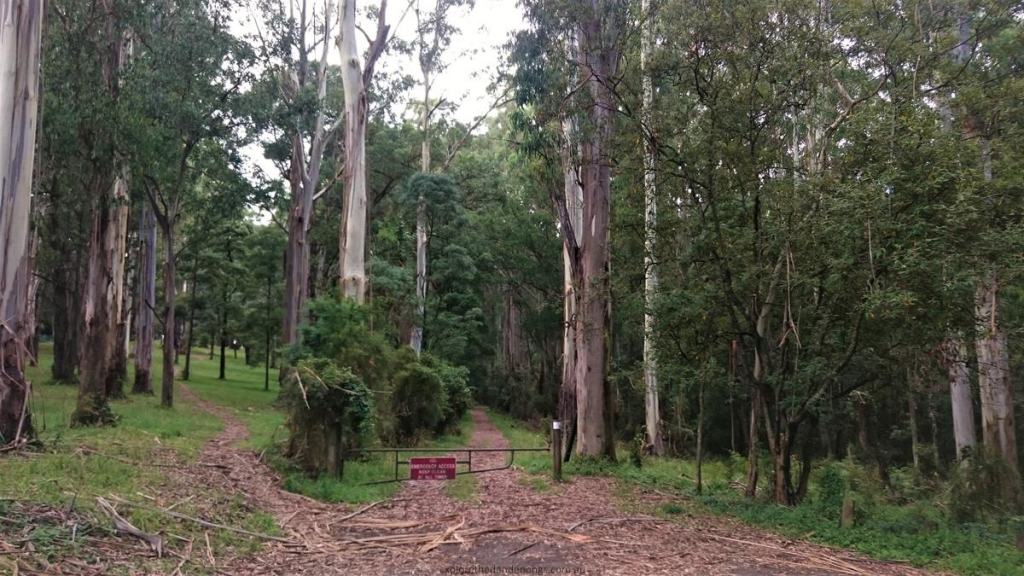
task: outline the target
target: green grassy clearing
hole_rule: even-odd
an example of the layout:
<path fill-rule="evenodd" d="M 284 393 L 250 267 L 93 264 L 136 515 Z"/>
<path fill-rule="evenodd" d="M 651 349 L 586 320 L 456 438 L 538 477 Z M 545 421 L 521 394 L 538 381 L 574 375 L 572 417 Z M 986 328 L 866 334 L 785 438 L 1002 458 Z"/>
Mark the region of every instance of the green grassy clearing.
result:
<path fill-rule="evenodd" d="M 70 428 L 69 421 L 77 399 L 77 387 L 50 383 L 51 345 L 43 343 L 38 365 L 27 372 L 33 384 L 32 408 L 34 424 L 42 449 L 0 459 L 0 514 L 13 520 L 0 528 L 14 532 L 26 529 L 39 555 L 50 560 L 78 552 L 83 534 L 108 532 L 111 523 L 96 508 L 95 497 L 113 495 L 150 507 L 156 497 L 164 507 L 172 503 L 164 497 L 166 469 L 153 463 L 171 464 L 194 461 L 204 443 L 222 430 L 222 422 L 179 399 L 171 410 L 160 407 L 158 396 L 129 396 L 110 405 L 118 420 L 115 426 L 96 428 Z M 193 355 L 193 377 L 188 386 L 203 396 L 233 406 L 248 423 L 268 437 L 273 419 L 281 417 L 269 409 L 268 395 L 251 390 L 257 372 L 262 393 L 262 373 L 245 365 L 228 354 L 227 381 L 216 381 L 217 360 L 211 361 L 201 354 Z M 248 530 L 274 533 L 278 530 L 270 516 L 247 506 L 241 498 L 198 486 L 189 488 L 192 499 L 178 504 L 176 511 Z M 174 534 L 186 538 L 204 539 L 203 528 L 141 507 L 130 509 L 122 505 L 118 511 L 142 530 Z M 70 527 L 50 524 L 22 515 L 22 506 L 42 505 L 75 510 L 89 519 L 87 525 L 78 526 L 74 545 Z M 246 553 L 259 548 L 259 542 L 222 531 L 209 532 L 214 552 Z M 157 562 L 169 571 L 178 563 L 177 559 Z M 134 374 L 130 364 L 126 391 Z M 159 368 L 160 356 L 157 352 L 153 367 Z M 181 543 L 173 540 L 168 544 L 175 548 Z M 154 385 L 160 387 L 158 373 Z"/>
<path fill-rule="evenodd" d="M 283 414 L 273 407 L 278 395 L 277 369 L 271 369 L 269 389 L 265 391 L 264 367 L 245 366 L 243 358 L 235 359 L 230 351 L 226 356 L 225 380 L 218 380 L 219 370 L 219 356 L 210 361 L 207 350 L 193 349 L 190 380 L 187 384 L 191 390 L 205 400 L 233 410 L 235 414 L 249 429 L 250 437 L 241 444 L 245 447 L 260 450 L 267 448 L 284 437 Z"/>
<path fill-rule="evenodd" d="M 746 499 L 735 486 L 745 481 L 745 459 L 740 457 L 705 462 L 703 466 L 704 489 L 702 495 L 695 492 L 695 463 L 689 460 L 670 458 L 647 458 L 639 469 L 624 456 L 618 462 L 574 459 L 563 468 L 564 477 L 569 478 L 575 475 L 612 477 L 617 480 L 626 507 L 636 506 L 630 499 L 631 487 L 644 486 L 678 494 L 680 499 L 651 512 L 670 518 L 689 515 L 714 514 L 733 517 L 785 536 L 852 549 L 878 559 L 899 561 L 967 575 L 1003 575 L 1024 574 L 1024 552 L 1016 549 L 1014 543 L 1014 527 L 1006 525 L 976 524 L 954 525 L 948 518 L 941 501 L 924 500 L 908 503 L 887 501 L 880 486 L 874 493 L 866 488 L 855 494 L 858 510 L 856 526 L 841 529 L 838 521 L 839 507 L 825 504 L 820 486 L 825 462 L 814 471 L 808 501 L 799 506 L 785 507 L 763 501 Z M 506 415 L 491 412 L 491 419 L 513 445 L 529 445 L 542 440 L 546 431 L 534 429 Z M 546 489 L 543 480 L 550 470 L 550 462 L 538 455 L 524 455 L 519 464 L 528 475 L 521 482 L 541 490 Z M 768 478 L 767 468 L 761 478 Z"/>

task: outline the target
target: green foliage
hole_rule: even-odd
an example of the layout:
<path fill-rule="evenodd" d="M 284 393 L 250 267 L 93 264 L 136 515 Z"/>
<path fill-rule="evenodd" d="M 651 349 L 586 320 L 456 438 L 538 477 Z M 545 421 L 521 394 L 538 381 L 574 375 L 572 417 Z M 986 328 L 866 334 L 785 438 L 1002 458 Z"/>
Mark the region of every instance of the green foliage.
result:
<path fill-rule="evenodd" d="M 410 365 L 396 377 L 390 403 L 393 435 L 394 440 L 400 444 L 414 443 L 425 435 L 436 429 L 442 424 L 444 415 L 444 392 L 441 379 L 436 371 L 422 364 L 415 363 Z"/>
<path fill-rule="evenodd" d="M 301 327 L 301 342 L 288 351 L 288 361 L 293 365 L 303 358 L 324 358 L 332 360 L 340 367 L 346 367 L 365 382 L 369 388 L 376 391 L 385 390 L 396 372 L 408 361 L 408 353 L 391 345 L 382 334 L 370 330 L 368 326 L 368 309 L 349 300 L 340 300 L 333 298 L 320 298 L 309 303 L 309 315 L 316 320 Z"/>
<path fill-rule="evenodd" d="M 321 471 L 327 468 L 328 459 L 338 456 L 337 451 L 344 451 L 363 446 L 373 426 L 374 412 L 371 390 L 347 368 L 341 368 L 331 360 L 321 358 L 301 359 L 290 369 L 282 387 L 280 401 L 288 415 L 286 425 L 289 431 L 289 441 L 286 455 L 302 468 L 311 471 Z M 327 453 L 334 449 L 334 454 Z"/>
<path fill-rule="evenodd" d="M 966 459 L 954 470 L 949 483 L 949 505 L 952 518 L 959 523 L 993 521 L 1007 516 L 1007 512 L 1012 509 L 1017 498 L 1021 480 L 1019 474 L 1009 468 L 1005 460 L 994 455 L 990 450 L 982 449 L 975 452 L 970 458 Z"/>
<path fill-rule="evenodd" d="M 430 354 L 422 354 L 419 361 L 436 374 L 441 383 L 442 397 L 442 415 L 437 428 L 439 432 L 451 430 L 461 421 L 472 405 L 473 401 L 472 389 L 469 384 L 469 371 L 466 367 L 452 365 Z"/>

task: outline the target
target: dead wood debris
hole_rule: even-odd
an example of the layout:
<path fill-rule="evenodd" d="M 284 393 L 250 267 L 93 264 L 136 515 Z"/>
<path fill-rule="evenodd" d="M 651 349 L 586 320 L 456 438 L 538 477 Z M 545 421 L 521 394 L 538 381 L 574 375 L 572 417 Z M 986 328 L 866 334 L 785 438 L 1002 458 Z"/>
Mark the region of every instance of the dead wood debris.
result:
<path fill-rule="evenodd" d="M 112 521 L 117 532 L 128 534 L 147 543 L 151 550 L 157 554 L 157 557 L 163 557 L 163 538 L 158 534 L 152 534 L 142 531 L 118 514 L 113 505 L 102 497 L 97 497 L 96 500 L 100 508 Z"/>
<path fill-rule="evenodd" d="M 647 521 L 660 522 L 664 522 L 664 520 L 650 516 L 633 516 L 629 517 L 596 517 L 583 520 L 575 523 L 570 526 L 566 531 L 571 532 L 585 524 L 592 523 L 605 523 L 628 522 Z"/>
<path fill-rule="evenodd" d="M 770 550 L 797 558 L 801 561 L 795 561 L 775 558 L 774 561 L 801 567 L 822 570 L 827 570 L 832 572 L 856 576 L 869 575 L 874 572 L 865 570 L 846 561 L 833 554 L 821 551 L 793 550 L 774 545 L 735 538 L 707 532 L 701 532 L 703 536 L 744 545 Z"/>

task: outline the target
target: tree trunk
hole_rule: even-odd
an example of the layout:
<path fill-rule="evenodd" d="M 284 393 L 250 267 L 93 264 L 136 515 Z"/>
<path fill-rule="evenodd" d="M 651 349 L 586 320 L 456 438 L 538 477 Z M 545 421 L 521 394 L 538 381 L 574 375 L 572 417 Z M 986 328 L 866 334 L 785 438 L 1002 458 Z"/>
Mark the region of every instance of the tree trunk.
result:
<path fill-rule="evenodd" d="M 271 360 L 271 317 L 270 319 L 271 308 L 272 276 L 267 275 L 266 292 L 265 325 L 265 383 L 264 390 L 269 391 Z"/>
<path fill-rule="evenodd" d="M 592 101 L 586 111 L 592 131 L 583 142 L 582 153 L 583 181 L 583 227 L 579 238 L 581 278 L 577 284 L 579 306 L 576 333 L 577 367 L 577 400 L 578 420 L 576 449 L 579 454 L 589 456 L 614 455 L 614 439 L 607 428 L 606 407 L 606 388 L 609 273 L 610 165 L 608 150 L 613 132 L 611 113 L 616 109 L 611 84 L 617 69 L 619 54 L 609 30 L 605 27 L 599 1 L 592 0 L 590 13 L 580 28 L 583 45 L 583 65 L 589 72 L 588 86 Z"/>
<path fill-rule="evenodd" d="M 911 439 L 911 444 L 912 462 L 915 469 L 919 470 L 920 466 L 919 451 L 920 453 L 917 420 L 917 406 L 914 389 L 911 389 L 908 394 L 908 405 L 909 423 Z"/>
<path fill-rule="evenodd" d="M 760 392 L 756 387 L 752 387 L 751 393 L 749 425 L 747 430 L 748 434 L 747 451 L 747 477 L 746 481 L 745 494 L 748 498 L 753 499 L 756 495 L 758 479 L 759 479 L 758 431 L 759 421 L 759 398 Z"/>
<path fill-rule="evenodd" d="M 171 223 L 174 221 L 172 215 L 168 215 L 167 221 L 161 223 L 165 242 L 164 279 L 164 333 L 161 390 L 161 405 L 168 408 L 173 407 L 174 363 L 174 358 L 176 351 L 176 320 L 175 316 L 176 298 L 176 289 L 175 234 Z"/>
<path fill-rule="evenodd" d="M 641 36 L 641 51 L 640 58 L 643 98 L 641 115 L 644 147 L 645 235 L 644 271 L 644 323 L 643 356 L 645 395 L 645 420 L 646 442 L 653 454 L 661 455 L 665 452 L 662 439 L 659 402 L 657 365 L 654 347 L 654 326 L 653 303 L 658 287 L 658 279 L 654 253 L 656 242 L 655 230 L 657 221 L 656 202 L 656 148 L 653 138 L 653 86 L 647 60 L 650 56 L 653 34 L 649 0 L 642 0 L 641 16 L 644 20 Z"/>
<path fill-rule="evenodd" d="M 110 319 L 114 340 L 111 351 L 110 372 L 107 381 L 107 398 L 124 398 L 124 385 L 127 375 L 127 350 L 124 343 L 128 330 L 127 322 L 130 305 L 130 293 L 126 290 L 127 278 L 128 227 L 130 211 L 130 202 L 127 191 L 128 179 L 128 171 L 126 167 L 120 166 L 120 175 L 115 183 L 115 196 L 116 206 L 115 221 L 116 225 L 113 243 L 113 260 L 116 267 L 114 273 L 113 295 L 114 311 Z"/>
<path fill-rule="evenodd" d="M 366 72 L 362 68 L 357 47 L 355 0 L 345 0 L 341 16 L 341 23 L 338 44 L 342 59 L 342 78 L 345 97 L 345 152 L 343 214 L 339 236 L 339 266 L 341 295 L 361 304 L 365 301 L 367 286 L 365 263 L 367 219 L 366 169 L 365 148 L 367 115 L 368 109 L 365 72 L 372 73 L 375 52 L 371 49 Z M 379 30 L 384 21 L 385 2 L 379 15 Z M 378 34 L 378 43 L 382 41 Z"/>
<path fill-rule="evenodd" d="M 566 441 L 563 446 L 565 453 L 564 458 L 568 460 L 574 447 L 578 416 L 577 411 L 577 362 L 576 339 L 577 308 L 578 304 L 574 271 L 578 269 L 578 251 L 575 246 L 570 246 L 570 237 L 563 232 L 563 312 L 564 318 L 562 371 L 559 397 L 558 416 L 564 426 Z M 571 148 L 574 136 L 574 129 L 571 122 L 567 120 L 563 122 L 565 136 L 562 151 L 562 157 L 564 176 L 564 199 L 566 206 L 566 221 L 563 226 L 568 225 L 573 231 L 582 230 L 583 208 L 583 194 Z"/>
<path fill-rule="evenodd" d="M 27 0 L 0 0 L 0 111 L 0 190 L 0 284 L 0 311 L 7 325 L 0 335 L 0 443 L 15 445 L 32 435 L 31 415 L 28 408 L 30 385 L 24 374 L 25 354 L 33 328 L 27 322 L 30 277 L 28 243 L 36 126 L 38 109 L 41 35 L 43 15 L 43 3 Z"/>
<path fill-rule="evenodd" d="M 123 350 L 119 337 L 125 278 L 125 260 L 129 208 L 128 191 L 128 171 L 124 162 L 116 152 L 107 165 L 100 165 L 92 187 L 92 219 L 83 304 L 83 333 L 78 404 L 71 418 L 74 425 L 91 425 L 108 423 L 113 419 L 106 401 L 108 397 L 123 395 L 122 386 L 117 370 Z M 119 29 L 114 12 L 108 4 L 104 3 L 105 20 L 103 29 L 105 43 L 101 68 L 103 86 L 115 103 L 119 93 L 119 73 L 125 62 L 128 52 L 123 32 Z"/>
<path fill-rule="evenodd" d="M 696 473 L 695 486 L 697 494 L 701 494 L 703 486 L 702 472 L 704 440 L 703 438 L 704 426 L 704 382 L 702 378 L 698 384 L 698 415 L 697 428 L 696 451 Z"/>
<path fill-rule="evenodd" d="M 80 266 L 77 253 L 56 264 L 52 289 L 54 306 L 52 323 L 53 327 L 53 361 L 51 373 L 53 381 L 68 384 L 75 384 L 80 346 L 78 337 L 80 328 L 80 307 L 81 294 L 79 276 Z"/>
<path fill-rule="evenodd" d="M 427 274 L 427 252 L 428 234 L 426 216 L 426 200 L 422 195 L 417 199 L 416 222 L 416 301 L 417 307 L 415 320 L 411 335 L 410 347 L 418 354 L 422 351 L 426 316 Z M 430 71 L 425 63 L 422 68 L 423 74 L 424 91 L 423 108 L 421 115 L 421 127 L 423 134 L 423 140 L 421 146 L 421 172 L 426 173 L 430 172 L 431 164 L 430 134 L 429 130 L 430 112 L 429 98 L 430 94 Z"/>
<path fill-rule="evenodd" d="M 297 133 L 292 136 L 291 161 L 289 180 L 292 196 L 288 227 L 288 240 L 285 257 L 285 279 L 284 312 L 282 324 L 282 341 L 286 346 L 298 342 L 300 326 L 305 316 L 305 305 L 309 292 L 310 247 L 308 233 L 312 223 L 314 198 L 320 179 L 320 170 L 324 149 L 329 131 L 325 124 L 324 103 L 327 96 L 327 59 L 332 19 L 328 16 L 333 10 L 333 2 L 328 2 L 325 11 L 322 51 L 316 72 L 317 110 L 313 123 L 312 136 L 308 155 L 304 152 L 301 135 Z M 297 32 L 300 58 L 297 73 L 288 79 L 293 82 L 297 80 L 296 93 L 305 87 L 309 77 L 307 54 L 305 15 L 303 10 L 303 21 L 298 26 Z"/>
<path fill-rule="evenodd" d="M 135 356 L 134 360 L 135 374 L 132 392 L 138 394 L 152 394 L 153 390 L 151 374 L 153 342 L 155 329 L 156 269 L 157 260 L 156 253 L 156 219 L 149 202 L 143 202 L 139 226 L 139 247 L 138 268 L 139 272 Z"/>
<path fill-rule="evenodd" d="M 225 354 L 227 342 L 226 333 L 227 311 L 227 304 L 225 300 L 220 320 L 220 328 L 219 332 L 220 338 L 219 345 L 220 349 L 219 366 L 219 371 L 218 380 L 225 380 L 226 359 Z"/>
<path fill-rule="evenodd" d="M 974 415 L 970 381 L 967 365 L 967 354 L 966 345 L 958 335 L 950 335 L 944 342 L 942 346 L 942 357 L 948 376 L 952 408 L 954 434 L 957 462 L 969 457 L 974 450 L 976 442 Z"/>
<path fill-rule="evenodd" d="M 114 356 L 119 345 L 117 326 L 120 304 L 120 287 L 123 283 L 124 236 L 119 229 L 123 224 L 121 202 L 127 202 L 126 191 L 120 178 L 116 178 L 112 183 L 100 181 L 93 189 L 94 199 L 83 304 L 83 336 L 80 357 L 80 377 L 77 407 L 71 416 L 72 424 L 78 426 L 104 425 L 113 421 L 107 400 L 112 385 Z"/>
<path fill-rule="evenodd" d="M 980 281 L 975 294 L 976 347 L 978 366 L 978 377 L 981 402 L 982 436 L 985 447 L 1003 459 L 1012 472 L 1012 477 L 1017 478 L 1018 460 L 1015 432 L 1013 405 L 1006 335 L 998 320 L 999 294 L 999 282 L 995 270 L 990 269 Z"/>
<path fill-rule="evenodd" d="M 188 317 L 186 329 L 185 364 L 182 375 L 183 381 L 189 381 L 191 374 L 191 360 L 193 349 L 194 322 L 195 316 L 197 289 L 197 270 L 198 266 L 194 263 L 192 272 L 191 291 L 191 296 L 189 300 L 189 304 Z"/>

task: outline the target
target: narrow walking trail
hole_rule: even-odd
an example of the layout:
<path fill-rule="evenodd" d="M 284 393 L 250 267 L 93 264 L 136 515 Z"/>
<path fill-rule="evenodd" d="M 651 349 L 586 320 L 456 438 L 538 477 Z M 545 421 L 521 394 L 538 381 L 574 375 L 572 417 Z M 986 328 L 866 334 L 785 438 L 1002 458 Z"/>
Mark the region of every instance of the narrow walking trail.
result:
<path fill-rule="evenodd" d="M 360 508 L 319 502 L 284 490 L 277 475 L 251 451 L 237 447 L 249 432 L 229 409 L 200 399 L 182 385 L 182 396 L 225 422 L 224 431 L 204 447 L 198 461 L 180 472 L 209 486 L 244 496 L 250 506 L 272 513 L 285 536 L 280 540 L 269 540 L 257 554 L 225 559 L 216 566 L 219 574 L 304 575 L 406 575 L 496 573 L 637 575 L 714 574 L 752 576 L 783 574 L 869 574 L 910 575 L 927 573 L 899 565 L 868 560 L 844 551 L 783 539 L 723 518 L 695 516 L 672 521 L 621 511 L 612 479 L 581 477 L 540 492 L 523 479 L 527 474 L 514 468 L 476 475 L 476 501 L 464 502 L 447 497 L 443 481 L 408 481 L 395 497 L 353 516 Z M 507 441 L 482 409 L 474 409 L 471 447 L 507 447 Z M 502 465 L 504 453 L 479 453 L 474 456 L 474 468 Z M 655 506 L 668 500 L 663 494 L 639 493 L 633 496 L 642 505 Z"/>

